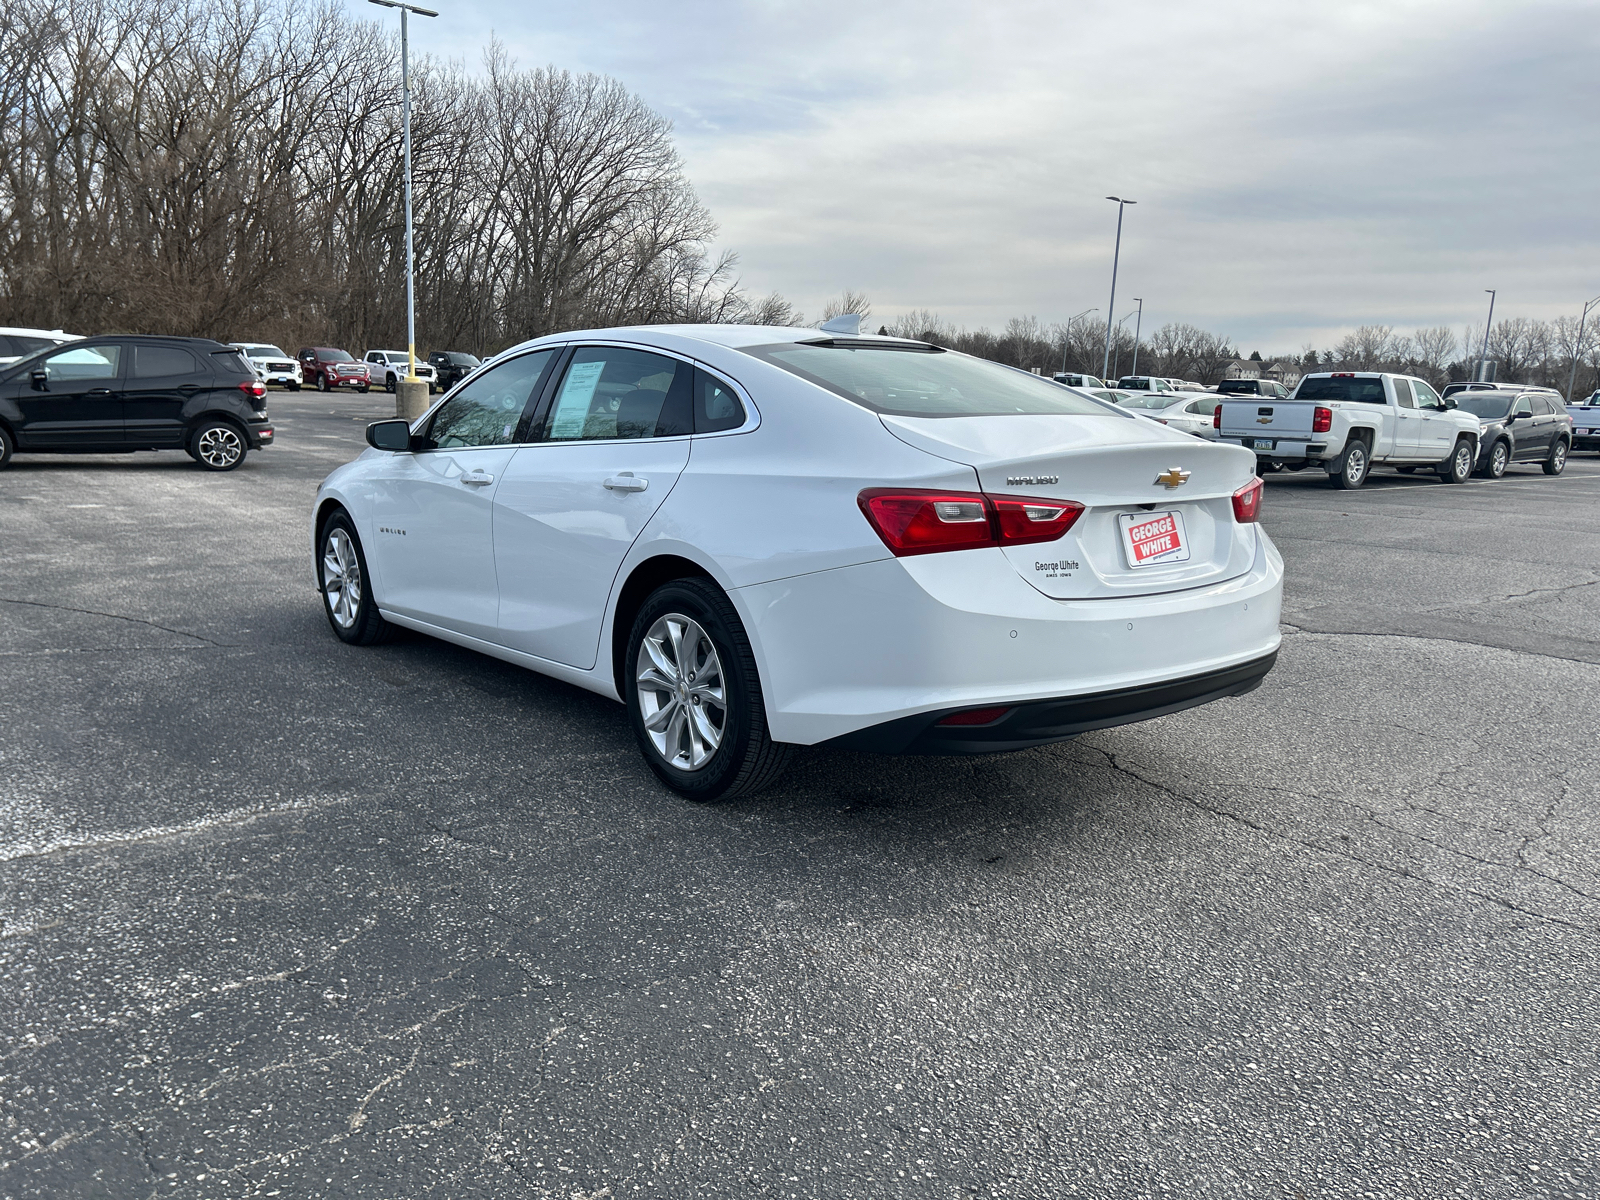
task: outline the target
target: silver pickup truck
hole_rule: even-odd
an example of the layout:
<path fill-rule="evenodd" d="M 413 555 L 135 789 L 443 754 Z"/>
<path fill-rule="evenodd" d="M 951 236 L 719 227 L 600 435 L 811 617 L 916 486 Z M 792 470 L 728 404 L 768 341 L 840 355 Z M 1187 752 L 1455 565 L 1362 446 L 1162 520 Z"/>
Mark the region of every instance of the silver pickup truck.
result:
<path fill-rule="evenodd" d="M 1477 416 L 1458 410 L 1453 399 L 1441 398 L 1425 380 L 1382 372 L 1327 372 L 1305 375 L 1289 400 L 1255 397 L 1225 401 L 1218 407 L 1214 423 L 1221 441 L 1240 444 L 1256 453 L 1259 470 L 1323 468 L 1334 488 L 1359 488 L 1373 465 L 1390 465 L 1406 473 L 1425 467 L 1447 482 L 1466 483 L 1476 464 L 1480 426 Z"/>
<path fill-rule="evenodd" d="M 1597 390 L 1584 400 L 1566 406 L 1566 411 L 1573 419 L 1574 424 L 1572 450 L 1600 450 L 1600 390 Z"/>

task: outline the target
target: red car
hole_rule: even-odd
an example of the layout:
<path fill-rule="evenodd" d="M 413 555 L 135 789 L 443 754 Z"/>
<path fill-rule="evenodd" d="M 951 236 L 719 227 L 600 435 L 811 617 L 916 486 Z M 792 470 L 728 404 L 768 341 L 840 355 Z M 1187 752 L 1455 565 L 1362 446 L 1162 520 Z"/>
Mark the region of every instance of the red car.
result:
<path fill-rule="evenodd" d="M 322 347 L 302 347 L 297 354 L 304 384 L 325 392 L 348 386 L 362 393 L 368 392 L 371 385 L 370 368 L 342 349 Z"/>

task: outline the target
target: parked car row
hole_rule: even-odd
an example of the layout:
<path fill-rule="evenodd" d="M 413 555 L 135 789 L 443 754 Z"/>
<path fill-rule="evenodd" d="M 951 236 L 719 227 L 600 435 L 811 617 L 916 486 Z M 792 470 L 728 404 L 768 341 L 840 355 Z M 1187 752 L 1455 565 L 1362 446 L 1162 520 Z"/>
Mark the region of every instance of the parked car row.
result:
<path fill-rule="evenodd" d="M 1538 463 L 1547 475 L 1560 475 L 1576 439 L 1574 418 L 1553 389 L 1513 384 L 1448 385 L 1443 396 L 1422 379 L 1391 372 L 1317 372 L 1303 377 L 1292 396 L 1223 399 L 1213 416 L 1217 438 L 1255 451 L 1260 472 L 1322 468 L 1335 488 L 1359 489 L 1374 466 L 1387 466 L 1408 474 L 1421 470 L 1433 471 L 1445 482 L 1464 483 L 1473 474 L 1497 479 L 1514 463 Z"/>
<path fill-rule="evenodd" d="M 272 343 L 234 342 L 228 344 L 245 355 L 262 384 L 278 384 L 296 392 L 305 385 L 326 392 L 348 387 L 362 394 L 379 385 L 392 393 L 405 377 L 409 355 L 403 350 L 369 350 L 361 361 L 338 347 L 301 347 L 293 357 Z M 457 351 L 435 351 L 415 364 L 416 378 L 428 384 L 429 393 L 447 390 L 482 364 L 475 356 Z"/>
<path fill-rule="evenodd" d="M 16 327 L 0 327 L 0 368 L 37 351 L 78 339 L 78 335 L 69 334 L 60 329 L 50 330 Z"/>

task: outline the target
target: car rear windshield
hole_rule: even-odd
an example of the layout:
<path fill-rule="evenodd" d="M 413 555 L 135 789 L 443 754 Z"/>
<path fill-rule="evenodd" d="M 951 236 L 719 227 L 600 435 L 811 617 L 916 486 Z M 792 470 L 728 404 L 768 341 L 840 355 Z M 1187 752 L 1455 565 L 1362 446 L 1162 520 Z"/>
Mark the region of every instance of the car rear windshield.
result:
<path fill-rule="evenodd" d="M 1218 393 L 1231 394 L 1257 394 L 1258 386 L 1254 381 L 1240 380 L 1225 381 L 1218 385 Z"/>
<path fill-rule="evenodd" d="M 1503 393 L 1484 392 L 1473 394 L 1458 394 L 1456 402 L 1458 408 L 1481 418 L 1496 419 L 1502 418 L 1509 412 L 1514 396 Z"/>
<path fill-rule="evenodd" d="M 948 417 L 1013 414 L 1055 414 L 1108 415 L 1105 405 L 1043 378 L 946 350 L 850 343 L 785 343 L 745 348 L 744 352 L 777 366 L 856 403 L 880 413 L 911 417 Z"/>
<path fill-rule="evenodd" d="M 1300 384 L 1293 398 L 1301 400 L 1346 401 L 1381 404 L 1387 403 L 1381 377 L 1334 376 L 1304 379 Z"/>

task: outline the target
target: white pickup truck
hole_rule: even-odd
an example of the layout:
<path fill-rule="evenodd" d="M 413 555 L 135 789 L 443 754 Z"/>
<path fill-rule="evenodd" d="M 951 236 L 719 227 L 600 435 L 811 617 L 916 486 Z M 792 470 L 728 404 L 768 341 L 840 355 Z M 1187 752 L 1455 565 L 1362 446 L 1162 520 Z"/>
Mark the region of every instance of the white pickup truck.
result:
<path fill-rule="evenodd" d="M 1566 406 L 1566 411 L 1573 419 L 1574 424 L 1572 449 L 1600 450 L 1600 389 L 1586 399 Z"/>
<path fill-rule="evenodd" d="M 1256 397 L 1225 401 L 1218 407 L 1214 422 L 1222 442 L 1234 442 L 1255 451 L 1261 471 L 1322 466 L 1334 488 L 1358 489 L 1374 464 L 1391 465 L 1406 473 L 1424 466 L 1448 482 L 1465 483 L 1475 468 L 1480 427 L 1477 417 L 1458 409 L 1452 399 L 1442 399 L 1425 380 L 1381 372 L 1333 372 L 1305 375 L 1289 400 Z"/>

